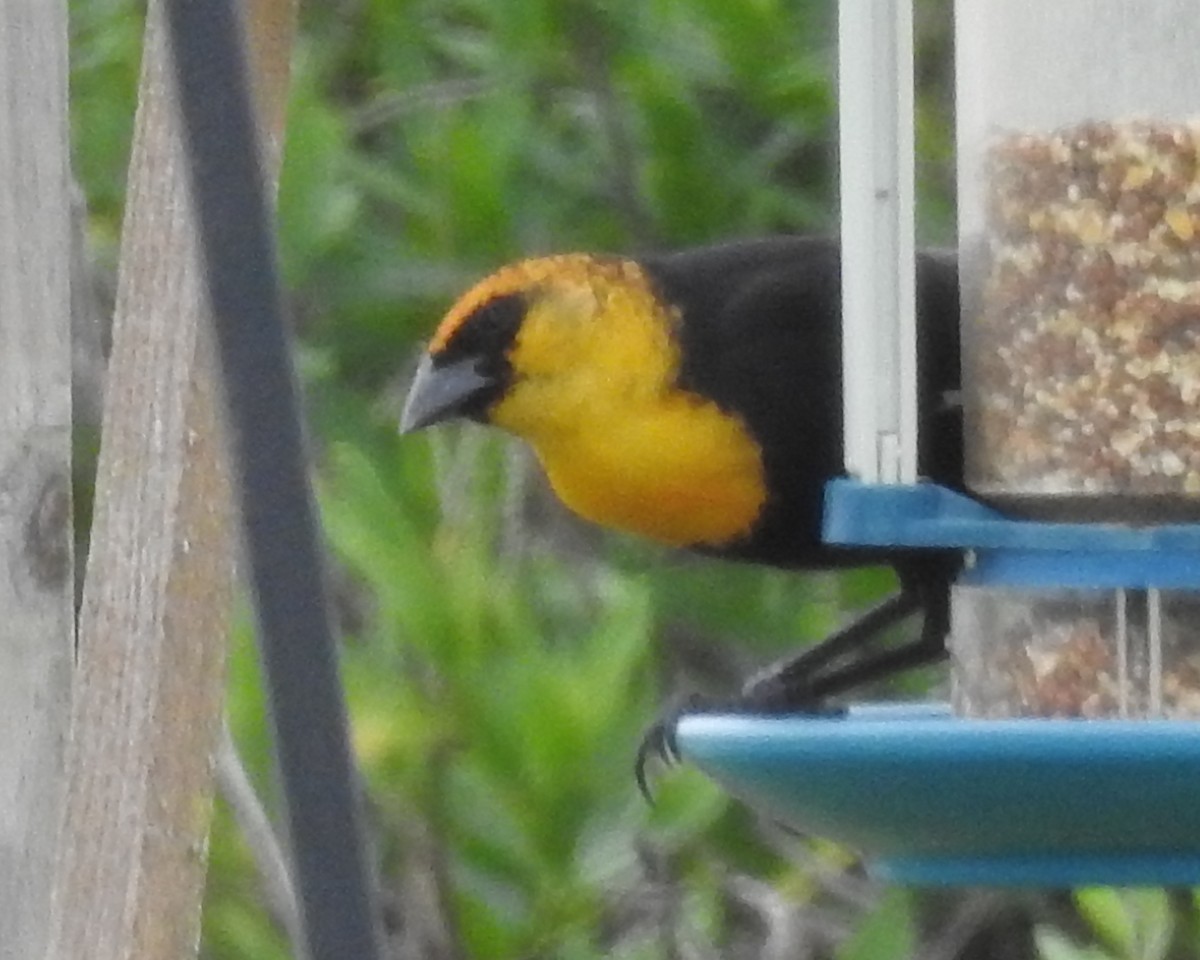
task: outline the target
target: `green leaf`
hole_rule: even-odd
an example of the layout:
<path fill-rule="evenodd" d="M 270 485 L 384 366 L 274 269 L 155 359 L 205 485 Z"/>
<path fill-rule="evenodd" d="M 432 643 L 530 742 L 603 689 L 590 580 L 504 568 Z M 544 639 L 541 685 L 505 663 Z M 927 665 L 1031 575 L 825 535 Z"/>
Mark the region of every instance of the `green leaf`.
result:
<path fill-rule="evenodd" d="M 1174 918 L 1166 892 L 1155 888 L 1123 889 L 1098 887 L 1077 890 L 1074 898 L 1081 914 L 1108 949 L 1124 960 L 1163 960 L 1169 950 L 1174 928 Z"/>
<path fill-rule="evenodd" d="M 845 943 L 840 946 L 835 955 L 838 960 L 904 960 L 914 955 L 917 941 L 917 936 L 910 891 L 900 887 L 891 887 L 886 890 L 878 904 Z"/>
<path fill-rule="evenodd" d="M 1034 931 L 1034 938 L 1040 960 L 1114 960 L 1114 956 L 1097 946 L 1083 946 L 1076 943 L 1060 930 L 1046 925 L 1038 925 Z"/>

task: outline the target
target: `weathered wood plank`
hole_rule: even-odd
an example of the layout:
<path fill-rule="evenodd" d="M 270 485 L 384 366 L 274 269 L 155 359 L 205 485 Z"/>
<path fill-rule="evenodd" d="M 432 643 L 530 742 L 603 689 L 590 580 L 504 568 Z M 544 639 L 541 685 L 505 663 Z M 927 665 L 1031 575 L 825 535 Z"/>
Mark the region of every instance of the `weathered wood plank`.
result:
<path fill-rule="evenodd" d="M 212 762 L 220 724 L 226 644 L 233 584 L 234 528 L 205 303 L 161 1 L 152 0 L 149 8 L 123 237 L 112 352 L 107 380 L 96 511 L 80 627 L 79 673 L 72 719 L 66 819 L 56 873 L 54 958 L 176 960 L 196 953 L 212 787 Z M 260 66 L 273 73 L 264 114 L 270 142 L 280 141 L 294 0 L 271 0 L 285 11 Z"/>
<path fill-rule="evenodd" d="M 0 613 L 0 958 L 40 957 L 48 936 L 51 865 L 63 783 L 62 766 L 73 653 L 73 592 L 70 481 L 70 258 L 66 51 L 67 29 L 66 4 L 57 0 L 10 0 L 0 3 Z"/>

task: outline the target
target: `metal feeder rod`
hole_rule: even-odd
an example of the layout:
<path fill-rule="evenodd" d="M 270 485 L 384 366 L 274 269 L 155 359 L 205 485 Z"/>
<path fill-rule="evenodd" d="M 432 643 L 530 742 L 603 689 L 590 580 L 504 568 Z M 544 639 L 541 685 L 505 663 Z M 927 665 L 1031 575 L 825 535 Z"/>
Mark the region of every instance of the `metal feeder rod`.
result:
<path fill-rule="evenodd" d="M 845 464 L 849 473 L 868 483 L 911 483 L 916 479 L 917 445 L 914 219 L 913 53 L 912 0 L 840 0 L 838 32 L 839 64 L 841 215 L 843 307 L 843 352 Z"/>

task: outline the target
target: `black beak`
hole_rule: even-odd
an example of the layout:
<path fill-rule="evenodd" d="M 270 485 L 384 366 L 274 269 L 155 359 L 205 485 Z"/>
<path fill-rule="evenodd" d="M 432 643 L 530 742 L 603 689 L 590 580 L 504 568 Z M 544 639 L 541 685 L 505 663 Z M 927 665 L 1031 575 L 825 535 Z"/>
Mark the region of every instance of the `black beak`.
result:
<path fill-rule="evenodd" d="M 496 386 L 495 378 L 479 373 L 476 358 L 467 358 L 442 366 L 435 366 L 432 358 L 427 355 L 422 358 L 405 403 L 400 422 L 400 433 L 406 433 L 481 409 L 481 396 Z"/>

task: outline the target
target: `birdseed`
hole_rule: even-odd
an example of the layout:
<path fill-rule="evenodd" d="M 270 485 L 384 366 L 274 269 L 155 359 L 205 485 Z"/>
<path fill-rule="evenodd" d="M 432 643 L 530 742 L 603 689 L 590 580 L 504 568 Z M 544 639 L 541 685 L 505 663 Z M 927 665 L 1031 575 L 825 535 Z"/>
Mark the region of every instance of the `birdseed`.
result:
<path fill-rule="evenodd" d="M 953 697 L 955 712 L 964 716 L 999 718 L 1026 716 L 1102 718 L 1121 717 L 1194 718 L 1200 716 L 1200 648 L 1194 626 L 1200 616 L 1200 596 L 1180 591 L 1163 593 L 1159 648 L 1152 649 L 1145 592 L 1128 591 L 1122 630 L 1122 610 L 1115 591 L 1064 590 L 1041 594 L 976 587 L 956 587 L 953 650 Z"/>
<path fill-rule="evenodd" d="M 1029 515 L 1084 519 L 1156 520 L 1200 517 L 1200 119 L 1178 124 L 1137 121 L 1080 124 L 1047 134 L 1017 133 L 1003 136 L 985 154 L 986 222 L 979 312 L 967 322 L 968 444 L 967 467 L 970 486 L 981 495 Z"/>

